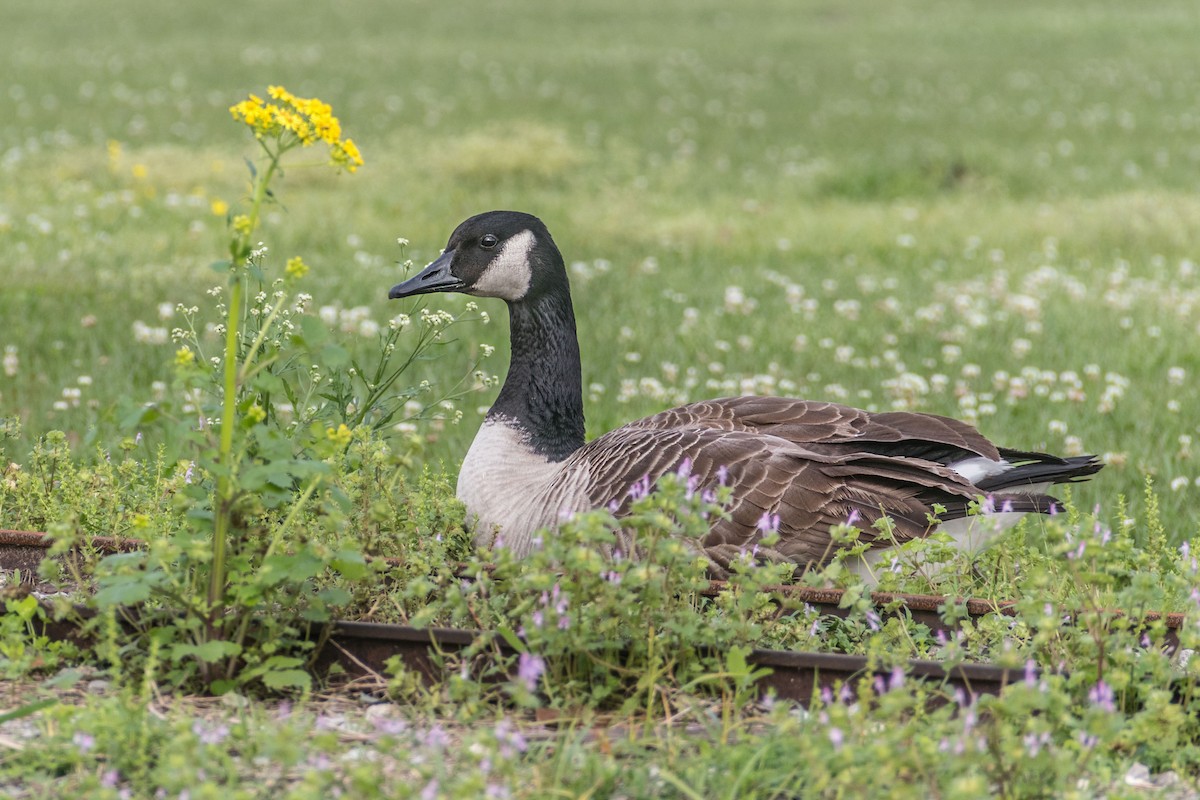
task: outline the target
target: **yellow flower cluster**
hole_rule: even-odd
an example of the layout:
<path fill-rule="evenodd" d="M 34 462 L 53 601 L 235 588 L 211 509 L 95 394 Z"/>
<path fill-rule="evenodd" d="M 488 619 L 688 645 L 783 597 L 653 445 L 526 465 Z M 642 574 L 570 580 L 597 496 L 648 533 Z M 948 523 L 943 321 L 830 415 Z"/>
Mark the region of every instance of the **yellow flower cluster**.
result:
<path fill-rule="evenodd" d="M 269 86 L 268 95 L 278 103 L 267 102 L 254 94 L 229 108 L 233 118 L 247 125 L 259 139 L 292 137 L 304 147 L 323 141 L 329 146 L 332 163 L 353 173 L 363 162 L 360 151 L 351 139 L 341 137 L 341 124 L 333 114 L 331 106 L 318 99 L 297 97 L 280 86 Z"/>
<path fill-rule="evenodd" d="M 301 257 L 297 256 L 287 260 L 285 268 L 285 274 L 288 278 L 297 279 L 303 278 L 309 271 L 309 266 L 303 262 Z"/>

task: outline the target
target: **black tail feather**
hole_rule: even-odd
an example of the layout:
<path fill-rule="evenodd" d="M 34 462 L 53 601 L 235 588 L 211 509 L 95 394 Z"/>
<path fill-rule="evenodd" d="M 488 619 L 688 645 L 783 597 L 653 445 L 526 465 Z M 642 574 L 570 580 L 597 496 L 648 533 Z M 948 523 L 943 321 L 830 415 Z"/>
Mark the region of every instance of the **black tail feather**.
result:
<path fill-rule="evenodd" d="M 1016 465 L 1004 473 L 981 480 L 976 484 L 980 489 L 990 492 L 1018 489 L 1023 486 L 1051 483 L 1056 484 L 1084 480 L 1099 471 L 1104 465 L 1097 456 L 1091 455 L 1063 458 L 1043 454 L 1014 451 L 1001 451 L 1002 456 Z"/>

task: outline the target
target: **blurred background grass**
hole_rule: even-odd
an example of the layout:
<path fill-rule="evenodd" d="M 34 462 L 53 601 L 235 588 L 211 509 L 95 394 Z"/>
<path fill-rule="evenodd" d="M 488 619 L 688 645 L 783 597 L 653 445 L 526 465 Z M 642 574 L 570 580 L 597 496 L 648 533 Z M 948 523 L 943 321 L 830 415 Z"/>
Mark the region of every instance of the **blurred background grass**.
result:
<path fill-rule="evenodd" d="M 240 202 L 252 142 L 226 111 L 236 100 L 274 84 L 330 102 L 368 161 L 357 176 L 291 170 L 263 234 L 276 258 L 304 255 L 316 304 L 367 305 L 380 322 L 410 306 L 388 305 L 385 290 L 401 277 L 396 236 L 407 237 L 418 263 L 435 255 L 461 218 L 491 208 L 525 209 L 545 219 L 572 268 L 589 391 L 589 436 L 676 401 L 750 390 L 822 397 L 874 408 L 907 407 L 975 419 L 985 433 L 1012 446 L 1107 453 L 1112 466 L 1077 496 L 1088 505 L 1139 495 L 1147 472 L 1163 492 L 1169 530 L 1176 538 L 1195 534 L 1199 472 L 1190 452 L 1197 427 L 1200 179 L 1200 18 L 1193 4 L 872 2 L 634 3 L 326 3 L 302 9 L 282 2 L 161 4 L 116 0 L 100 15 L 93 4 L 67 0 L 50 4 L 8 4 L 0 36 L 0 321 L 0 416 L 20 419 L 22 432 L 2 445 L 7 459 L 20 460 L 38 434 L 66 429 L 86 454 L 117 441 L 116 402 L 148 400 L 168 373 L 172 346 L 136 341 L 134 322 L 170 328 L 160 304 L 204 305 L 224 236 L 213 201 Z M 481 341 L 506 347 L 503 310 L 485 303 L 497 324 L 466 329 L 415 377 L 456 379 Z M 490 398 L 480 394 L 459 426 L 429 429 L 424 459 L 455 469 Z M 433 304 L 461 309 L 462 298 L 436 298 Z"/>

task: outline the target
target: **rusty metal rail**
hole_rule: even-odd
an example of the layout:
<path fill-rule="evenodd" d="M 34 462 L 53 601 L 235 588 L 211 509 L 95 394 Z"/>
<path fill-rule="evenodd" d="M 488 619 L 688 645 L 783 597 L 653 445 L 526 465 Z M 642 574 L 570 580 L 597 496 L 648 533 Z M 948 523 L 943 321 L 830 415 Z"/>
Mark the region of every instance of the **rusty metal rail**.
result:
<path fill-rule="evenodd" d="M 479 632 L 459 629 L 432 628 L 424 629 L 389 624 L 354 622 L 334 622 L 329 637 L 318 656 L 318 665 L 325 668 L 336 663 L 352 677 L 384 673 L 387 660 L 398 656 L 404 665 L 431 684 L 444 679 L 442 656 L 455 656 L 477 639 Z M 859 678 L 881 679 L 890 686 L 895 677 L 892 668 L 873 666 L 866 657 L 832 653 L 777 651 L 755 648 L 746 659 L 750 665 L 771 670 L 756 682 L 762 692 L 772 691 L 777 698 L 807 704 L 822 690 L 845 686 L 853 693 Z M 951 666 L 928 660 L 907 660 L 902 667 L 905 678 L 947 689 L 945 701 L 960 690 L 968 699 L 984 694 L 998 694 L 1004 686 L 1025 679 L 1024 671 L 987 664 L 970 663 Z M 516 651 L 500 641 L 497 645 L 502 655 L 516 655 Z"/>
<path fill-rule="evenodd" d="M 1016 613 L 1014 601 L 993 601 L 981 599 L 882 592 L 874 592 L 869 595 L 873 605 L 881 609 L 895 609 L 887 613 L 908 615 L 914 622 L 925 625 L 933 632 L 952 634 L 958 629 L 957 623 L 947 623 L 941 612 L 948 603 L 963 605 L 968 619 L 976 619 L 994 613 L 1012 616 Z M 0 570 L 20 569 L 23 575 L 36 575 L 37 566 L 45 557 L 51 542 L 47 534 L 36 532 L 0 530 Z M 817 588 L 794 585 L 775 585 L 764 589 L 796 602 L 813 606 L 820 614 L 844 617 L 850 612 L 841 607 L 844 590 L 831 588 Z M 142 546 L 138 540 L 95 535 L 88 539 L 87 546 L 99 553 L 129 552 Z M 1184 615 L 1180 613 L 1163 614 L 1151 611 L 1143 614 L 1141 618 L 1145 623 L 1163 619 L 1167 630 L 1163 644 L 1172 648 L 1178 647 L 1178 631 L 1184 623 Z M 726 587 L 724 582 L 712 581 L 702 595 L 715 596 Z M 460 576 L 470 581 L 471 575 L 465 572 Z M 388 558 L 387 562 L 400 563 L 398 559 Z M 1123 612 L 1113 611 L 1115 617 Z"/>
<path fill-rule="evenodd" d="M 398 625 L 344 621 L 335 624 L 318 660 L 327 666 L 336 662 L 352 676 L 383 671 L 386 660 L 398 655 L 409 668 L 431 681 L 441 680 L 439 653 L 458 653 L 476 638 L 476 632 L 451 629 L 416 629 Z M 764 688 L 773 688 L 779 697 L 806 702 L 814 691 L 876 672 L 864 657 L 840 654 L 754 650 L 750 662 L 773 670 L 763 681 Z M 964 606 L 968 618 L 976 619 L 992 613 L 1015 615 L 1014 603 L 880 592 L 870 595 L 874 607 L 895 609 L 889 613 L 905 614 L 934 631 L 953 633 L 958 625 L 947 623 L 940 612 L 948 602 Z M 1013 679 L 1009 669 L 987 664 L 966 664 L 950 667 L 935 661 L 909 661 L 904 668 L 908 676 L 942 684 L 971 694 L 996 693 Z M 36 574 L 36 567 L 45 556 L 51 540 L 42 533 L 0 530 L 0 569 L 21 569 L 23 573 Z M 845 617 L 849 610 L 842 608 L 843 590 L 782 585 L 767 590 L 814 608 L 820 613 Z M 127 552 L 141 545 L 135 540 L 93 536 L 87 545 L 100 553 Z M 1145 621 L 1164 619 L 1167 629 L 1163 644 L 1171 648 L 1178 647 L 1178 633 L 1185 615 L 1149 613 L 1142 616 Z M 714 596 L 726 586 L 714 580 L 704 593 Z"/>

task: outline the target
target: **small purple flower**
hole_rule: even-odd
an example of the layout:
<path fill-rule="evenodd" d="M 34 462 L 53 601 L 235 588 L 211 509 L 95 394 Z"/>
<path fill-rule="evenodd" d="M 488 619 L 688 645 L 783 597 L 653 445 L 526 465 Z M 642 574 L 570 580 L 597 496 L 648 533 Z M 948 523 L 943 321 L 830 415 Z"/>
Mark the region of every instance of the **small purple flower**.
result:
<path fill-rule="evenodd" d="M 716 470 L 716 475 L 719 485 L 725 486 L 727 482 L 729 474 L 729 470 L 726 466 L 722 465 Z"/>
<path fill-rule="evenodd" d="M 905 672 L 901 667 L 897 666 L 892 671 L 889 683 L 889 690 L 894 691 L 902 687 L 905 682 Z"/>
<path fill-rule="evenodd" d="M 845 525 L 853 527 L 860 521 L 861 515 L 858 509 L 854 508 L 848 514 Z"/>
<path fill-rule="evenodd" d="M 439 783 L 437 779 L 431 779 L 423 789 L 420 796 L 420 800 L 435 800 L 439 795 Z"/>
<path fill-rule="evenodd" d="M 1098 708 L 1103 711 L 1111 713 L 1116 710 L 1114 693 L 1111 687 L 1105 681 L 1100 680 L 1090 689 L 1088 697 L 1093 706 Z"/>
<path fill-rule="evenodd" d="M 118 784 L 120 780 L 119 772 L 115 769 L 109 769 L 102 774 L 101 781 L 101 786 L 105 788 L 115 788 Z"/>
<path fill-rule="evenodd" d="M 836 750 L 840 750 L 842 748 L 844 741 L 844 734 L 838 727 L 829 728 L 828 734 L 831 742 Z"/>
<path fill-rule="evenodd" d="M 1026 734 L 1023 738 L 1023 743 L 1028 754 L 1032 757 L 1036 757 L 1042 749 L 1048 746 L 1050 742 L 1050 735 L 1047 731 L 1039 734 Z"/>
<path fill-rule="evenodd" d="M 401 734 L 408 728 L 408 724 L 402 719 L 397 719 L 389 717 L 376 718 L 374 723 L 377 734 L 393 736 Z"/>
<path fill-rule="evenodd" d="M 1031 687 L 1036 685 L 1037 681 L 1037 675 L 1036 662 L 1031 658 L 1026 661 L 1024 676 L 1024 682 L 1026 685 Z"/>
<path fill-rule="evenodd" d="M 139 430 L 136 434 L 134 442 L 136 446 L 142 444 L 143 436 Z"/>
<path fill-rule="evenodd" d="M 1082 731 L 1077 736 L 1078 740 L 1085 749 L 1092 749 L 1099 743 L 1099 739 L 1095 736 Z"/>
<path fill-rule="evenodd" d="M 772 515 L 769 511 L 765 511 L 761 516 L 756 526 L 757 530 L 765 534 L 778 533 L 780 522 L 780 515 L 776 514 Z"/>
<path fill-rule="evenodd" d="M 223 724 L 218 724 L 212 727 L 208 727 L 202 720 L 196 720 L 192 726 L 192 731 L 198 738 L 202 744 L 209 745 L 217 745 L 224 741 L 229 735 L 229 728 Z"/>
<path fill-rule="evenodd" d="M 193 478 L 195 467 L 195 462 L 189 462 L 188 466 L 185 472 L 184 479 L 185 484 L 192 484 Z"/>
<path fill-rule="evenodd" d="M 867 610 L 865 615 L 868 626 L 872 632 L 879 631 L 881 626 L 880 625 L 881 618 L 874 610 Z"/>
<path fill-rule="evenodd" d="M 531 692 L 536 691 L 540 678 L 544 672 L 545 666 L 543 659 L 539 656 L 524 651 L 518 658 L 518 679 L 523 682 L 527 689 Z"/>
<path fill-rule="evenodd" d="M 95 747 L 96 742 L 95 738 L 91 734 L 83 732 L 76 732 L 73 737 L 72 741 L 81 753 L 87 753 Z"/>
<path fill-rule="evenodd" d="M 422 738 L 422 745 L 435 749 L 443 749 L 450 744 L 450 739 L 448 735 L 440 726 L 436 724 L 428 730 Z"/>
<path fill-rule="evenodd" d="M 559 630 L 569 630 L 571 622 L 569 615 L 564 615 L 559 617 L 558 621 L 557 626 Z"/>

